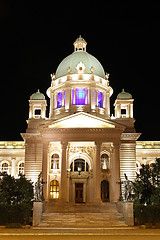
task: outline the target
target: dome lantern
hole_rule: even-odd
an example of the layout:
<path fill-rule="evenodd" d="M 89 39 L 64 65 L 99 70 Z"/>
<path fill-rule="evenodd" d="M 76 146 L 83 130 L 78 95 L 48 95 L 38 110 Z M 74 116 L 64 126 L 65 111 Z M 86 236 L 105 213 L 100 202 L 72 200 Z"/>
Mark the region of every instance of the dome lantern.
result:
<path fill-rule="evenodd" d="M 84 38 L 80 37 L 82 36 L 80 34 L 79 39 L 78 37 L 74 43 L 73 42 L 74 47 L 74 51 L 86 51 L 86 47 L 87 43 Z"/>

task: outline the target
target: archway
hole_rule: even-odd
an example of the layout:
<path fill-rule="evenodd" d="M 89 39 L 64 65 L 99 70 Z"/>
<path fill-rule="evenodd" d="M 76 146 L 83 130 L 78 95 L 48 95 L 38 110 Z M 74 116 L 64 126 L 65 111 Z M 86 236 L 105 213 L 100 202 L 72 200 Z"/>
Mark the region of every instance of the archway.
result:
<path fill-rule="evenodd" d="M 103 202 L 108 202 L 109 200 L 109 182 L 107 180 L 103 180 L 101 183 L 101 198 Z"/>

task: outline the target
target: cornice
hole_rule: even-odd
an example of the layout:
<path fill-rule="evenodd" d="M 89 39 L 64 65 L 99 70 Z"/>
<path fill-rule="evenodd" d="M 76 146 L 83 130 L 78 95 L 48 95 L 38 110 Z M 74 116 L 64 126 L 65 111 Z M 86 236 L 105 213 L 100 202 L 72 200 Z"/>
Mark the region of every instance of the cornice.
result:
<path fill-rule="evenodd" d="M 45 128 L 41 129 L 41 131 L 42 135 L 44 133 L 58 132 L 67 133 L 75 132 L 74 133 L 78 132 L 76 133 L 83 133 L 81 132 L 88 133 L 93 133 L 102 132 L 106 133 L 104 132 L 120 133 L 121 131 L 121 129 L 111 128 Z"/>
<path fill-rule="evenodd" d="M 141 133 L 122 133 L 121 136 L 121 140 L 134 140 L 135 141 L 140 137 Z"/>

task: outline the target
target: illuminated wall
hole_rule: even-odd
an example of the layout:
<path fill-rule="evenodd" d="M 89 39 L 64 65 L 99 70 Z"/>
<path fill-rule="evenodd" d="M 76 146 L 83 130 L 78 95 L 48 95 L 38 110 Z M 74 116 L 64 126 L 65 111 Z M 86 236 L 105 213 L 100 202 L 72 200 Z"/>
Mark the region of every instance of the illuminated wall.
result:
<path fill-rule="evenodd" d="M 134 181 L 136 176 L 136 143 L 121 143 L 120 150 L 120 177 L 122 181 L 125 180 L 124 173 L 127 175 L 129 180 Z"/>

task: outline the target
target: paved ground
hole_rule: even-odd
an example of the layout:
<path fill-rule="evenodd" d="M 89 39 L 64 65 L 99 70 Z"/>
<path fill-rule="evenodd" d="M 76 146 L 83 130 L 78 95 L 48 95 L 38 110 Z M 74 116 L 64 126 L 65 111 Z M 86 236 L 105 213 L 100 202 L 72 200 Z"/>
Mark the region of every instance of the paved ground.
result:
<path fill-rule="evenodd" d="M 91 229 L 82 229 L 78 231 L 75 229 L 65 229 L 66 233 L 65 234 L 64 229 L 59 229 L 58 231 L 55 229 L 0 229 L 0 240 L 33 240 L 31 239 L 38 240 L 76 240 L 110 240 L 122 240 L 120 239 L 127 240 L 160 240 L 160 230 L 152 229 L 145 229 L 130 228 L 126 229 L 95 229 L 91 231 Z"/>

